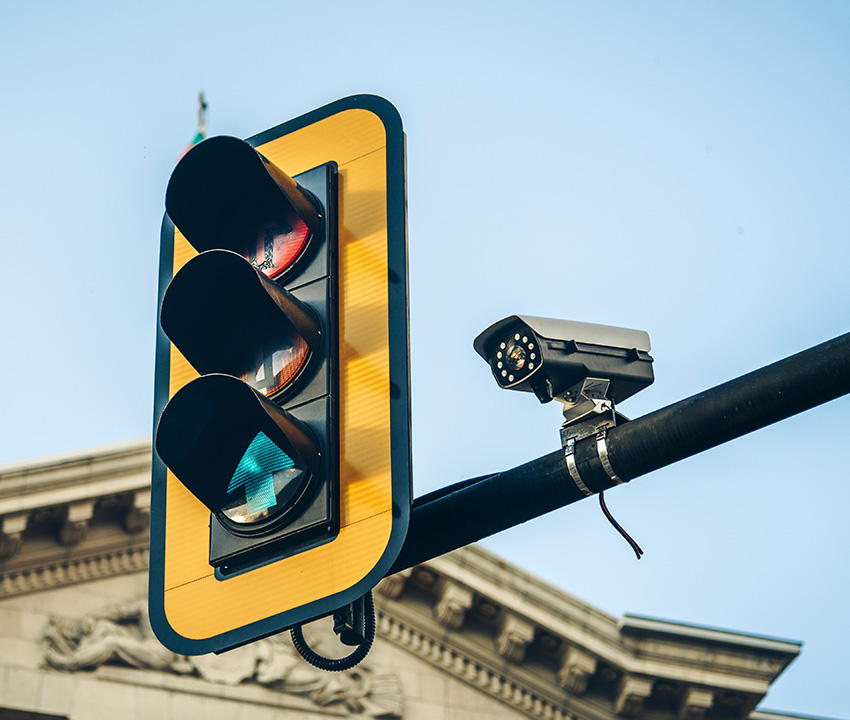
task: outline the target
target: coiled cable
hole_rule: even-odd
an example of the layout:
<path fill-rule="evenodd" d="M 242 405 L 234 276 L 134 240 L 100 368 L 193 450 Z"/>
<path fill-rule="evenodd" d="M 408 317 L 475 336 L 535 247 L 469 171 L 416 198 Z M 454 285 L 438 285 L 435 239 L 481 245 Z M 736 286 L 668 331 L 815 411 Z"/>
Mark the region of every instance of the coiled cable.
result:
<path fill-rule="evenodd" d="M 376 633 L 376 621 L 373 596 L 371 590 L 364 596 L 365 634 L 364 642 L 357 646 L 354 651 L 345 657 L 336 659 L 324 657 L 310 648 L 305 639 L 301 625 L 297 625 L 291 628 L 291 636 L 294 647 L 304 660 L 315 667 L 328 671 L 345 671 L 354 667 L 364 659 L 372 647 Z"/>

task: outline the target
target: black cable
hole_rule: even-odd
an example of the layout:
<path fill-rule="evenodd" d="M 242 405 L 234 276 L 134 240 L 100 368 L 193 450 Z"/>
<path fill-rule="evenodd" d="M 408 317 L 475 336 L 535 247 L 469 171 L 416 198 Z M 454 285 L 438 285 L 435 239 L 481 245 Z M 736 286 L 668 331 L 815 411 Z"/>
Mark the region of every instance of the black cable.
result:
<path fill-rule="evenodd" d="M 314 651 L 306 642 L 301 625 L 297 625 L 291 628 L 291 636 L 294 647 L 304 660 L 315 667 L 327 671 L 344 671 L 353 668 L 363 660 L 371 649 L 376 633 L 376 618 L 372 593 L 370 590 L 364 597 L 365 629 L 365 639 L 355 650 L 346 657 L 335 659 L 327 658 Z"/>
<path fill-rule="evenodd" d="M 601 508 L 606 517 L 614 528 L 623 536 L 630 545 L 635 553 L 638 561 L 644 553 L 638 544 L 630 536 L 617 522 L 609 511 L 604 500 L 604 491 L 599 491 L 599 500 Z"/>
<path fill-rule="evenodd" d="M 413 502 L 414 508 L 435 501 L 444 497 L 455 491 L 463 489 L 475 484 L 480 481 L 491 478 L 496 473 L 489 474 L 463 480 L 454 484 L 448 485 L 416 498 Z"/>

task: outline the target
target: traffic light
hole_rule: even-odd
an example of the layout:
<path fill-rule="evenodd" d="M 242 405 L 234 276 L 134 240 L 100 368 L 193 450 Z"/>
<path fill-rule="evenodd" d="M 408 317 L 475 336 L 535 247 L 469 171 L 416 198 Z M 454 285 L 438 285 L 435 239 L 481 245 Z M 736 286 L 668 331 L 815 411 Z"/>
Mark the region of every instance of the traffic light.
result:
<path fill-rule="evenodd" d="M 327 614 L 364 596 L 389 569 L 406 536 L 411 500 L 404 141 L 399 115 L 387 101 L 371 96 L 355 96 L 338 101 L 247 140 L 216 136 L 194 147 L 181 159 L 168 184 L 160 263 L 160 329 L 157 342 L 150 583 L 151 622 L 161 641 L 176 652 L 191 654 L 224 650 Z"/>

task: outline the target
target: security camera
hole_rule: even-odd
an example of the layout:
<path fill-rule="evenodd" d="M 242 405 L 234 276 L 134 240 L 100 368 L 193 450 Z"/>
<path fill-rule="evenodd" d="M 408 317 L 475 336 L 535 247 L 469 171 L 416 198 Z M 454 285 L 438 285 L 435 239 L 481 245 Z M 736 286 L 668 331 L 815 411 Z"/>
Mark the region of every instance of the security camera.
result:
<path fill-rule="evenodd" d="M 651 384 L 654 380 L 649 335 L 642 331 L 571 321 L 527 316 L 513 315 L 494 323 L 474 340 L 473 347 L 490 366 L 497 383 L 501 388 L 533 392 L 542 403 L 557 399 L 568 405 L 578 403 L 577 393 L 618 403 Z"/>
<path fill-rule="evenodd" d="M 556 399 L 563 403 L 564 421 L 559 431 L 567 470 L 577 489 L 587 497 L 596 491 L 586 483 L 576 456 L 578 442 L 594 436 L 597 459 L 613 484 L 623 483 L 611 464 L 606 437 L 609 430 L 629 420 L 616 411 L 615 405 L 651 384 L 654 380 L 649 335 L 643 331 L 570 321 L 527 316 L 513 315 L 496 322 L 477 336 L 473 343 L 474 348 L 489 365 L 498 384 L 502 388 L 533 392 L 542 404 Z M 630 544 L 639 559 L 643 551 L 612 517 L 604 504 L 602 491 L 598 489 L 601 506 L 608 519 Z"/>

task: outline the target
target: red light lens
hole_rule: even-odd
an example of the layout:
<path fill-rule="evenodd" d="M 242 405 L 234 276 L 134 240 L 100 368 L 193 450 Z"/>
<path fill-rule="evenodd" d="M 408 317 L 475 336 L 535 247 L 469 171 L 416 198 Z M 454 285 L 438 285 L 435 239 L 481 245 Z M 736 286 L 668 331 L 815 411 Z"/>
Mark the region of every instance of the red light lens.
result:
<path fill-rule="evenodd" d="M 270 222 L 263 225 L 257 233 L 256 245 L 248 249 L 245 255 L 251 264 L 270 278 L 275 278 L 289 268 L 305 250 L 310 233 L 305 223 L 291 208 L 286 214 L 285 223 L 278 222 Z"/>

